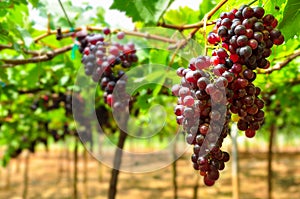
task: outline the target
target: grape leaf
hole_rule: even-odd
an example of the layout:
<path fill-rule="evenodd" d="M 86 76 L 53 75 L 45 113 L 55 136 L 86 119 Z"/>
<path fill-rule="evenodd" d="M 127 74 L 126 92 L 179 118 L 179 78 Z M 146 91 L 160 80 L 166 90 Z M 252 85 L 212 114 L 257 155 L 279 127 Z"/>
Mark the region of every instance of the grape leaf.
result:
<path fill-rule="evenodd" d="M 133 22 L 142 21 L 148 24 L 155 24 L 159 19 L 164 12 L 168 7 L 174 0 L 151 0 L 153 1 L 145 0 L 129 0 L 125 1 L 121 0 L 114 0 L 113 4 L 111 5 L 110 9 L 116 9 L 122 12 L 125 12 L 126 15 L 132 18 Z"/>
<path fill-rule="evenodd" d="M 39 2 L 39 0 L 29 0 L 30 4 L 31 3 L 33 7 L 37 7 Z"/>
<path fill-rule="evenodd" d="M 186 7 L 180 7 L 179 10 L 171 10 L 165 13 L 164 18 L 165 22 L 173 24 L 179 24 L 181 25 L 194 23 L 198 21 L 199 21 L 199 12 L 191 9 L 192 8 Z"/>
<path fill-rule="evenodd" d="M 5 82 L 9 81 L 8 80 L 8 76 L 4 68 L 0 67 L 0 80 L 4 81 Z M 1 62 L 0 64 L 1 66 Z"/>
<path fill-rule="evenodd" d="M 285 37 L 286 40 L 293 38 L 295 35 L 299 35 L 300 31 L 300 30 L 297 24 L 300 20 L 300 4 L 299 0 L 288 0 L 288 1 L 284 10 L 283 16 L 283 20 L 281 22 L 278 27 L 282 32 Z"/>
<path fill-rule="evenodd" d="M 205 14 L 209 12 L 216 4 L 216 2 L 211 0 L 203 0 L 199 6 L 200 15 L 199 18 L 200 19 L 204 18 Z"/>
<path fill-rule="evenodd" d="M 33 40 L 29 32 L 25 29 L 18 26 L 18 27 L 15 28 L 19 31 L 18 32 L 20 37 L 23 41 L 26 47 L 29 48 L 30 46 L 33 42 Z"/>
<path fill-rule="evenodd" d="M 37 84 L 40 78 L 41 72 L 43 72 L 43 70 L 42 70 L 40 65 L 39 64 L 35 65 L 33 64 L 29 66 L 32 67 L 32 68 L 28 70 L 28 75 L 23 79 L 28 81 L 26 86 L 29 88 L 33 88 L 38 85 Z"/>
<path fill-rule="evenodd" d="M 161 64 L 166 65 L 168 63 L 169 53 L 168 51 L 159 50 L 153 49 L 151 49 L 150 54 L 150 63 L 153 64 Z"/>

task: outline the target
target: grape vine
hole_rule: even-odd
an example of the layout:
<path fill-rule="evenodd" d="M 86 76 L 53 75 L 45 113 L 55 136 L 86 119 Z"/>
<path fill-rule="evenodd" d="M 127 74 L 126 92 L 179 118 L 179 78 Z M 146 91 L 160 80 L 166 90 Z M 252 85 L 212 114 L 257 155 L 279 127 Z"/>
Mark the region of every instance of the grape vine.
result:
<path fill-rule="evenodd" d="M 204 176 L 204 183 L 208 186 L 212 186 L 219 177 L 219 170 L 223 170 L 225 166 L 224 162 L 229 161 L 229 154 L 221 149 L 223 140 L 230 132 L 229 125 L 232 113 L 237 115 L 237 125 L 239 130 L 244 131 L 247 137 L 252 138 L 260 128 L 264 121 L 264 101 L 259 97 L 261 89 L 255 86 L 253 82 L 256 78 L 255 68 L 268 69 L 271 63 L 266 59 L 272 53 L 271 49 L 273 45 L 281 45 L 284 41 L 284 37 L 276 27 L 278 22 L 272 14 L 265 14 L 263 7 L 257 7 L 253 8 L 244 4 L 238 9 L 221 13 L 212 32 L 208 34 L 207 41 L 215 47 L 211 56 L 201 56 L 191 59 L 188 68 L 178 68 L 177 75 L 182 78 L 180 85 L 174 85 L 172 89 L 173 94 L 178 97 L 178 103 L 174 111 L 177 118 L 177 123 L 183 126 L 183 128 L 187 133 L 186 140 L 188 144 L 194 145 L 191 159 L 195 170 L 199 170 L 200 175 Z"/>

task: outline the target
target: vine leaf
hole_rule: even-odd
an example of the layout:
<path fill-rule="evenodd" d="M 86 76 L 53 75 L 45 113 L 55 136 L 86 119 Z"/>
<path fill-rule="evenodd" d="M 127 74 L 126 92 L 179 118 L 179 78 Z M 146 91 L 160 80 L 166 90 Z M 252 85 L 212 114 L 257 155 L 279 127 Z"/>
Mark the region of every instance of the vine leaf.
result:
<path fill-rule="evenodd" d="M 200 21 L 203 17 L 204 19 L 205 14 L 209 12 L 216 4 L 216 2 L 211 0 L 204 0 L 200 3 L 199 8 L 200 14 L 199 19 Z"/>
<path fill-rule="evenodd" d="M 283 20 L 281 22 L 278 27 L 282 32 L 285 37 L 286 40 L 293 38 L 295 35 L 299 35 L 300 31 L 299 27 L 295 24 L 298 23 L 300 20 L 300 4 L 299 0 L 288 0 L 288 1 L 284 10 L 283 16 L 284 16 Z"/>
<path fill-rule="evenodd" d="M 165 21 L 172 24 L 178 24 L 182 25 L 186 24 L 195 23 L 199 21 L 199 12 L 192 9 L 186 6 L 187 7 L 179 7 L 179 9 L 175 10 L 169 10 L 169 11 L 165 13 L 164 18 Z"/>
<path fill-rule="evenodd" d="M 4 68 L 0 67 L 0 81 L 3 80 L 1 81 L 7 82 L 8 80 L 8 76 Z M 1 61 L 0 64 L 1 66 Z"/>
<path fill-rule="evenodd" d="M 110 9 L 116 9 L 122 12 L 125 12 L 126 15 L 132 18 L 133 22 L 142 21 L 147 24 L 154 24 L 159 20 L 161 16 L 168 7 L 174 0 L 151 0 L 153 1 L 145 0 L 130 0 L 126 1 L 122 0 L 114 0 L 113 4 L 111 5 Z"/>

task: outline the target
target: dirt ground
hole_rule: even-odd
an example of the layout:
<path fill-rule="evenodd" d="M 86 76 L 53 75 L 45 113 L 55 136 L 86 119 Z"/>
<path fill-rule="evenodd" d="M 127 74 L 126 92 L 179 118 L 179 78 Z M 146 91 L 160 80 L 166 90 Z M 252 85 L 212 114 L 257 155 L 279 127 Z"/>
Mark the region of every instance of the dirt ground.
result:
<path fill-rule="evenodd" d="M 44 198 L 65 199 L 72 198 L 73 192 L 73 160 L 71 151 L 67 160 L 68 152 L 60 150 L 48 152 L 40 151 L 36 154 L 30 155 L 28 186 L 28 198 Z M 170 166 L 154 172 L 143 174 L 120 173 L 118 188 L 117 199 L 133 199 L 137 198 L 150 199 L 173 199 L 172 171 L 172 167 Z M 258 153 L 240 153 L 240 170 L 239 174 L 240 180 L 240 199 L 267 199 L 267 154 L 262 152 Z M 300 153 L 293 153 L 281 153 L 275 154 L 273 165 L 274 174 L 273 183 L 273 199 L 300 199 Z M 79 198 L 103 199 L 107 198 L 108 183 L 110 178 L 110 168 L 103 166 L 89 156 L 87 174 L 87 182 L 84 184 L 84 176 L 83 157 L 81 152 L 79 161 L 78 192 Z M 22 198 L 22 194 L 24 189 L 24 166 L 25 160 L 24 153 L 20 159 L 11 161 L 9 168 L 10 175 L 8 175 L 8 169 L 0 169 L 0 199 L 15 199 Z M 226 164 L 225 170 L 221 172 L 220 178 L 213 187 L 204 187 L 201 176 L 199 183 L 198 199 L 227 199 L 232 198 L 232 189 L 231 166 L 231 161 Z M 197 180 L 197 174 L 192 168 L 189 158 L 190 154 L 187 154 L 177 161 L 178 199 L 192 199 L 194 191 L 193 188 Z M 7 187 L 8 179 L 10 180 L 9 187 Z"/>

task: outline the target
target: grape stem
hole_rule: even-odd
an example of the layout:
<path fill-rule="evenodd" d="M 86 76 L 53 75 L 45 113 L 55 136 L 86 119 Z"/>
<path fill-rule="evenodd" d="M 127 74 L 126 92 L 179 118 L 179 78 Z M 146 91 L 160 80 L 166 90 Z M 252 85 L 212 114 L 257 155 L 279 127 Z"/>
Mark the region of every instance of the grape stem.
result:
<path fill-rule="evenodd" d="M 200 21 L 200 22 L 192 24 L 180 25 L 167 24 L 164 22 L 159 22 L 158 21 L 157 26 L 159 26 L 170 29 L 175 29 L 181 32 L 182 31 L 188 29 L 201 28 L 204 26 L 204 22 L 202 21 Z M 214 21 L 210 21 L 212 22 L 207 22 L 206 26 L 214 25 L 216 22 Z"/>
<path fill-rule="evenodd" d="M 140 32 L 136 31 L 118 30 L 120 29 L 112 31 L 112 33 L 117 33 L 121 31 L 125 33 L 127 35 L 135 36 L 139 37 L 143 37 L 143 38 L 156 40 L 168 43 L 176 43 L 177 41 L 172 39 L 157 35 L 146 33 L 145 33 Z M 87 30 L 94 31 L 101 31 L 104 29 L 100 27 L 87 27 Z"/>
<path fill-rule="evenodd" d="M 250 6 L 256 2 L 258 0 L 256 0 L 252 1 L 252 2 L 247 5 Z"/>
<path fill-rule="evenodd" d="M 280 70 L 286 66 L 293 60 L 299 56 L 300 56 L 300 50 L 297 50 L 295 51 L 291 54 L 283 61 L 279 63 L 277 63 L 274 67 L 264 70 L 260 70 L 259 69 L 258 74 L 270 74 L 275 71 Z"/>

